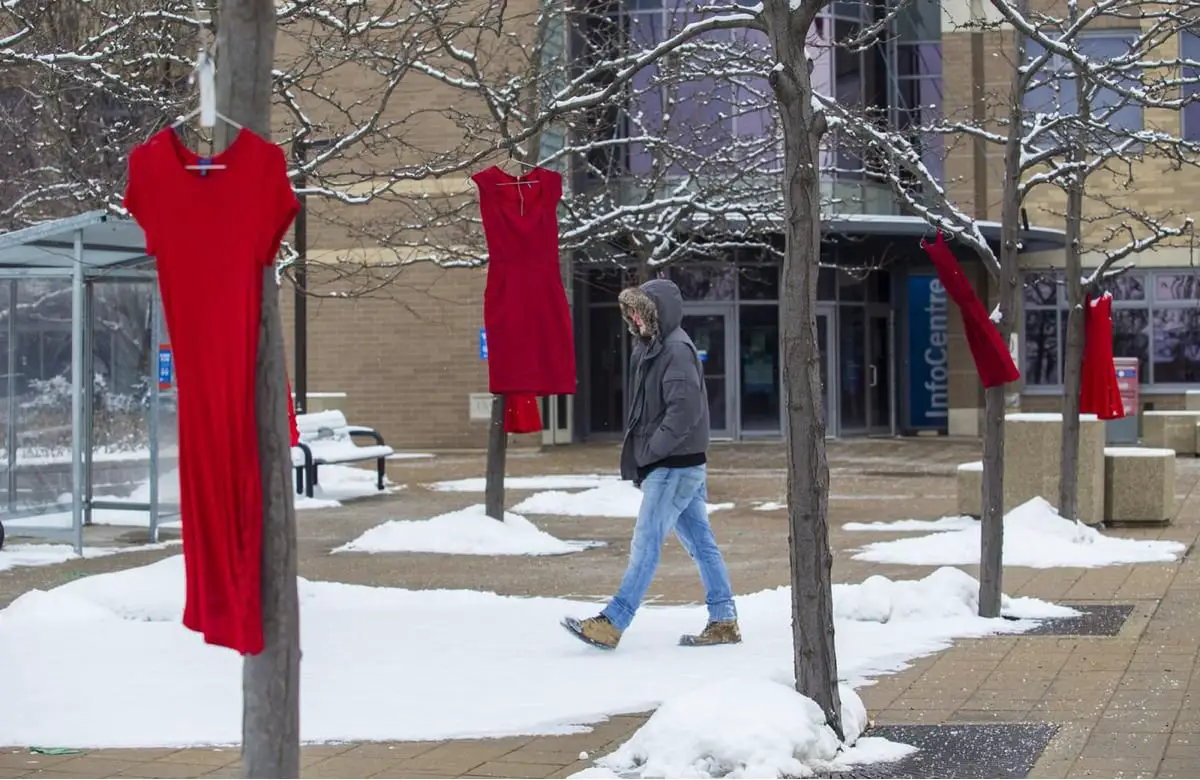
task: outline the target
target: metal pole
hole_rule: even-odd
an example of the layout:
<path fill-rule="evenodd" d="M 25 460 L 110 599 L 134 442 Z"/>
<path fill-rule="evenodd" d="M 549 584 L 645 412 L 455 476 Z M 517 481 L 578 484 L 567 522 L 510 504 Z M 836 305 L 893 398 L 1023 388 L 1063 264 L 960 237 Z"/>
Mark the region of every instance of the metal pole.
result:
<path fill-rule="evenodd" d="M 302 192 L 306 185 L 306 177 L 302 169 L 307 155 L 307 141 L 301 137 L 294 142 L 294 154 L 300 170 L 295 182 L 300 207 L 294 222 L 294 239 L 297 256 L 294 268 L 294 307 L 293 318 L 294 380 L 295 410 L 297 414 L 307 413 L 307 222 L 306 195 Z"/>
<path fill-rule="evenodd" d="M 158 364 L 161 339 L 157 290 L 156 285 L 152 283 L 150 288 L 151 352 L 151 367 L 149 408 L 148 415 L 149 459 L 149 539 L 152 544 L 159 541 L 158 535 L 159 469 L 159 422 L 160 406 L 159 369 Z"/>
<path fill-rule="evenodd" d="M 71 328 L 72 352 L 71 377 L 72 383 L 72 451 L 71 464 L 72 486 L 72 523 L 75 552 L 82 555 L 83 539 L 84 471 L 83 454 L 83 410 L 84 334 L 83 323 L 84 297 L 83 236 L 81 229 L 74 234 L 74 259 L 72 279 L 72 305 Z"/>
<path fill-rule="evenodd" d="M 6 445 L 7 453 L 7 483 L 9 512 L 15 511 L 17 495 L 17 456 L 18 438 L 17 433 L 18 413 L 16 374 L 17 370 L 17 334 L 16 321 L 18 313 L 18 281 L 14 279 L 9 282 L 9 313 L 7 327 L 8 346 L 7 365 L 8 378 L 7 385 L 7 395 L 8 399 Z"/>
<path fill-rule="evenodd" d="M 84 478 L 83 483 L 85 487 L 83 523 L 86 527 L 92 524 L 92 514 L 91 503 L 93 496 L 93 455 L 95 435 L 94 417 L 95 387 L 94 358 L 95 347 L 94 310 L 94 283 L 84 278 L 84 324 L 83 328 L 84 338 L 83 352 L 84 358 L 84 385 L 87 389 L 83 396 L 83 442 Z"/>

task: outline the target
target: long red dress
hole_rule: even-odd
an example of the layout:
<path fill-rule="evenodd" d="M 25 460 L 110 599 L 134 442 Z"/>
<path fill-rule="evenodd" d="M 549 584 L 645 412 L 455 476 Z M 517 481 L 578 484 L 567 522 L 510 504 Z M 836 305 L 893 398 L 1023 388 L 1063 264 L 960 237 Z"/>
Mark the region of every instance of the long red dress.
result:
<path fill-rule="evenodd" d="M 177 368 L 180 488 L 186 579 L 185 626 L 203 634 L 206 642 L 254 655 L 263 649 L 261 594 L 262 502 L 255 410 L 255 373 L 264 268 L 270 266 L 299 206 L 287 176 L 282 150 L 248 130 L 241 130 L 232 144 L 212 161 L 227 166 L 224 170 L 187 171 L 201 159 L 184 145 L 172 129 L 165 129 L 134 149 L 129 158 L 129 178 L 124 204 L 145 232 L 147 253 L 156 257 L 159 285 Z"/>
<path fill-rule="evenodd" d="M 1080 406 L 1080 412 L 1084 414 L 1094 414 L 1101 420 L 1119 419 L 1126 416 L 1115 372 L 1111 314 L 1112 300 L 1111 294 L 1106 293 L 1097 299 L 1088 298 L 1085 308 L 1085 344 L 1082 367 Z"/>
<path fill-rule="evenodd" d="M 562 195 L 562 175 L 539 167 L 517 178 L 494 166 L 472 176 L 479 192 L 480 208 L 489 257 L 484 306 L 484 319 L 488 351 L 489 389 L 492 394 L 527 394 L 543 396 L 575 393 L 576 384 L 573 328 L 561 276 L 558 234 L 557 207 Z"/>
<path fill-rule="evenodd" d="M 934 264 L 941 284 L 960 310 L 969 347 L 983 386 L 989 388 L 1015 381 L 1020 375 L 1011 355 L 998 331 L 944 239 L 942 233 L 938 231 L 937 238 L 932 244 L 922 241 L 922 245 Z"/>

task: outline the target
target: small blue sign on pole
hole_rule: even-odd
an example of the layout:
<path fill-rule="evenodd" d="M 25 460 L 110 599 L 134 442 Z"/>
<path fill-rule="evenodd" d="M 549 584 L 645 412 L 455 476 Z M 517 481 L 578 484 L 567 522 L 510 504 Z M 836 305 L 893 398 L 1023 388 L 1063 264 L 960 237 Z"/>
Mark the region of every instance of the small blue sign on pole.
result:
<path fill-rule="evenodd" d="M 488 360 L 488 348 L 486 332 L 485 328 L 480 328 L 479 335 L 479 350 L 480 358 L 483 362 Z"/>
<path fill-rule="evenodd" d="M 170 388 L 172 384 L 173 374 L 173 357 L 170 345 L 166 344 L 162 344 L 159 348 L 158 357 L 158 381 L 160 390 L 165 390 Z"/>
<path fill-rule="evenodd" d="M 698 355 L 699 359 L 702 363 L 706 363 L 708 358 L 708 350 L 697 350 Z"/>

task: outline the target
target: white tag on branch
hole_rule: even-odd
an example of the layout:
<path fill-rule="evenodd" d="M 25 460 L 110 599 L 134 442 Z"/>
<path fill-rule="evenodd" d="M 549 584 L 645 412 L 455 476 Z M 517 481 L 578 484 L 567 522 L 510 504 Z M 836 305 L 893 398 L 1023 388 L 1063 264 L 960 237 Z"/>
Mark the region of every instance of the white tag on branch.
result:
<path fill-rule="evenodd" d="M 197 74 L 200 97 L 200 123 L 202 127 L 211 128 L 215 126 L 217 117 L 216 104 L 215 73 L 211 57 L 203 53 L 197 65 Z"/>

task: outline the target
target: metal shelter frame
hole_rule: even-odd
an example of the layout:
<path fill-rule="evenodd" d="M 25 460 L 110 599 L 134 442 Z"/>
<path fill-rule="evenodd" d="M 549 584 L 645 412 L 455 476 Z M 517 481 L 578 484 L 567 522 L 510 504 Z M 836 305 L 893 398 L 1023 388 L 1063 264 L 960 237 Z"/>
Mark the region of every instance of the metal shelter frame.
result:
<path fill-rule="evenodd" d="M 116 509 L 149 512 L 150 541 L 157 541 L 159 517 L 159 462 L 158 425 L 160 409 L 159 382 L 150 380 L 149 419 L 149 502 L 94 501 L 92 497 L 93 457 L 93 400 L 92 285 L 92 281 L 155 281 L 157 271 L 135 268 L 154 259 L 146 254 L 144 233 L 134 221 L 116 218 L 103 211 L 93 211 L 0 234 L 0 280 L 63 278 L 71 279 L 71 527 L 62 528 L 22 525 L 19 516 L 4 524 L 5 534 L 55 539 L 70 539 L 77 553 L 82 553 L 84 526 L 90 523 L 92 509 Z M 10 285 L 8 326 L 8 409 L 5 474 L 8 487 L 9 512 L 13 509 L 17 488 L 18 453 L 16 387 L 16 285 Z M 161 343 L 158 297 L 153 294 L 150 305 L 153 345 Z"/>

